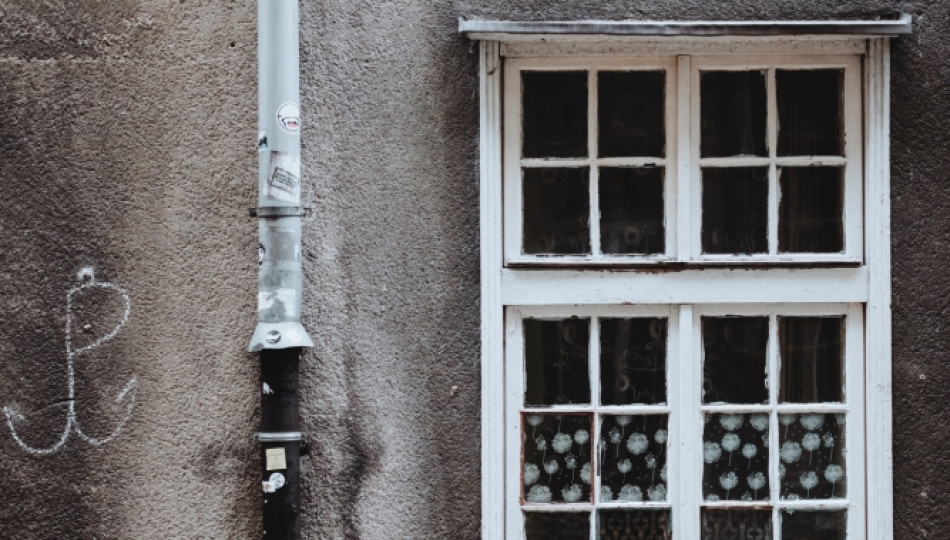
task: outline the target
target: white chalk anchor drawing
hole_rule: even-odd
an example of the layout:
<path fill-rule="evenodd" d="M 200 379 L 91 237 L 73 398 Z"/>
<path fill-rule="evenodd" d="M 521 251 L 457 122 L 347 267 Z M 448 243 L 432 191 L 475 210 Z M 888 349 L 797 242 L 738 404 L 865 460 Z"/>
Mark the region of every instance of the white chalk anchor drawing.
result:
<path fill-rule="evenodd" d="M 115 398 L 116 405 L 125 402 L 125 413 L 111 434 L 103 437 L 93 437 L 83 432 L 76 413 L 75 401 L 75 373 L 74 364 L 77 357 L 94 349 L 115 337 L 128 320 L 131 310 L 131 300 L 124 289 L 110 282 L 97 282 L 91 268 L 82 268 L 77 275 L 82 285 L 69 290 L 66 297 L 65 345 L 67 356 L 67 375 L 68 393 L 65 426 L 59 440 L 51 446 L 43 448 L 32 447 L 22 440 L 17 433 L 15 423 L 25 421 L 25 416 L 8 406 L 3 407 L 6 421 L 14 440 L 23 449 L 31 454 L 46 455 L 59 451 L 65 444 L 71 433 L 75 432 L 78 437 L 93 445 L 99 445 L 107 443 L 114 439 L 120 432 L 131 416 L 135 404 L 134 397 L 137 381 L 134 374 Z M 72 349 L 71 336 L 73 319 L 72 302 L 74 295 L 93 289 L 111 290 L 119 294 L 124 302 L 124 312 L 119 323 L 108 333 L 81 348 Z"/>

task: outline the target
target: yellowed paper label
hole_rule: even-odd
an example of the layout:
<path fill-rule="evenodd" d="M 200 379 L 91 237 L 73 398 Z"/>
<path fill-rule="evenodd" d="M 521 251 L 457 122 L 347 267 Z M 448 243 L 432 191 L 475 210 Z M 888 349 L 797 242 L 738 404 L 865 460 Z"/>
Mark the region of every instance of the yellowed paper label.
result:
<path fill-rule="evenodd" d="M 278 448 L 269 448 L 265 450 L 265 460 L 266 470 L 270 471 L 273 470 L 281 470 L 287 468 L 285 450 L 282 446 Z"/>

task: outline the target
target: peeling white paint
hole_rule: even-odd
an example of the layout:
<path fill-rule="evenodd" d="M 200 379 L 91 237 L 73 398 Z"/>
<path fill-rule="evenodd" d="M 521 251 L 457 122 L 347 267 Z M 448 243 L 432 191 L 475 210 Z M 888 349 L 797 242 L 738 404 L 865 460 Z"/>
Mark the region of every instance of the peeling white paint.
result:
<path fill-rule="evenodd" d="M 264 382 L 262 384 L 262 393 L 266 395 L 270 395 L 274 393 L 274 392 L 271 388 L 268 383 Z"/>
<path fill-rule="evenodd" d="M 263 311 L 271 309 L 277 301 L 283 305 L 285 314 L 290 317 L 296 316 L 296 302 L 295 304 L 296 292 L 294 289 L 286 288 L 273 291 L 262 291 L 258 293 L 258 311 Z"/>

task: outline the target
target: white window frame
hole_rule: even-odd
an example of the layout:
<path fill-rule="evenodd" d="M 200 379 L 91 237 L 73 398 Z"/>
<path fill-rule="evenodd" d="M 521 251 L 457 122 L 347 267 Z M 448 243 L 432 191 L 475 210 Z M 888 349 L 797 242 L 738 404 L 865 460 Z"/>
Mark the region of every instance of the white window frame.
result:
<path fill-rule="evenodd" d="M 768 501 L 722 501 L 712 504 L 716 508 L 753 508 L 771 504 L 773 529 L 779 525 L 779 513 L 785 509 L 847 510 L 848 531 L 859 531 L 848 538 L 862 538 L 865 521 L 864 384 L 865 332 L 863 304 L 796 303 L 772 304 L 735 304 L 600 306 L 510 306 L 506 310 L 505 365 L 524 366 L 523 320 L 531 318 L 546 319 L 590 318 L 591 322 L 589 340 L 590 405 L 523 406 L 526 378 L 524 369 L 507 369 L 505 373 L 505 435 L 509 472 L 506 476 L 506 531 L 521 531 L 524 527 L 522 510 L 538 512 L 573 511 L 587 512 L 595 520 L 598 509 L 672 509 L 677 538 L 697 538 L 701 536 L 700 507 L 705 506 L 702 496 L 703 469 L 701 457 L 704 413 L 729 412 L 749 413 L 764 412 L 770 415 L 770 497 Z M 620 503 L 599 501 L 595 495 L 595 503 L 533 503 L 520 501 L 522 486 L 520 468 L 522 453 L 522 414 L 559 413 L 667 415 L 670 437 L 667 448 L 669 497 L 663 502 Z M 770 319 L 767 358 L 767 378 L 771 383 L 768 403 L 759 405 L 703 404 L 700 399 L 702 355 L 701 320 L 704 316 L 766 316 Z M 666 374 L 667 400 L 661 404 L 639 405 L 601 405 L 599 397 L 600 366 L 598 318 L 662 317 L 667 320 Z M 847 494 L 841 499 L 791 501 L 780 498 L 778 477 L 779 455 L 778 413 L 845 413 L 847 417 L 845 433 Z M 777 317 L 802 317 L 844 316 L 845 320 L 843 350 L 845 387 L 842 403 L 779 403 L 777 392 L 779 379 Z M 596 416 L 591 434 L 592 448 L 596 449 L 601 437 Z M 592 474 L 591 489 L 594 494 L 600 493 L 600 474 Z"/>
<path fill-rule="evenodd" d="M 504 250 L 506 265 L 571 266 L 581 264 L 616 265 L 678 263 L 825 263 L 858 264 L 863 260 L 862 200 L 863 158 L 861 134 L 861 65 L 857 54 L 807 54 L 787 55 L 757 54 L 696 54 L 673 56 L 587 55 L 518 57 L 507 60 L 504 65 L 504 173 L 506 178 L 520 178 L 523 168 L 582 167 L 590 171 L 589 186 L 591 255 L 539 255 L 523 253 L 522 182 L 504 182 Z M 713 70 L 762 70 L 768 73 L 767 134 L 769 155 L 764 157 L 701 158 L 699 134 L 700 109 L 699 90 L 700 71 Z M 843 71 L 844 156 L 776 157 L 778 123 L 774 76 L 776 69 L 824 69 L 839 68 Z M 759 254 L 705 254 L 701 252 L 701 207 L 701 169 L 709 167 L 761 166 L 769 169 L 768 252 Z M 600 71 L 665 71 L 665 115 L 666 155 L 662 157 L 596 158 L 598 125 L 597 77 Z M 522 131 L 521 114 L 521 71 L 575 71 L 588 72 L 588 134 L 589 156 L 582 158 L 521 158 Z M 598 214 L 598 171 L 601 166 L 639 166 L 649 165 L 664 168 L 664 204 L 665 252 L 647 255 L 605 255 L 600 252 L 600 222 Z M 843 251 L 839 253 L 778 253 L 779 167 L 830 165 L 844 169 L 843 225 L 845 234 Z"/>
<path fill-rule="evenodd" d="M 482 363 L 482 535 L 483 539 L 518 538 L 522 532 L 508 530 L 505 504 L 513 495 L 506 490 L 506 480 L 521 473 L 506 457 L 506 401 L 514 398 L 506 392 L 505 341 L 513 337 L 505 318 L 505 308 L 528 309 L 532 306 L 690 305 L 750 303 L 791 305 L 810 302 L 856 304 L 864 307 L 864 441 L 850 441 L 852 448 L 865 450 L 866 487 L 863 528 L 852 532 L 858 537 L 887 539 L 893 535 L 891 436 L 891 357 L 889 183 L 889 38 L 910 32 L 909 16 L 897 22 L 862 21 L 852 26 L 848 23 L 630 23 L 626 30 L 621 23 L 515 23 L 484 21 L 460 21 L 460 31 L 480 41 L 480 188 Z M 675 272 L 642 271 L 632 268 L 608 273 L 595 269 L 533 269 L 505 265 L 503 165 L 503 57 L 597 54 L 673 55 L 698 53 L 717 53 L 860 54 L 863 62 L 863 251 L 860 263 L 843 267 L 801 268 L 788 267 L 682 268 Z M 747 31 L 775 34 L 766 38 L 740 37 Z M 749 285 L 741 290 L 728 289 L 737 278 Z M 689 76 L 688 67 L 678 66 L 678 76 Z M 659 39 L 655 35 L 672 33 L 686 35 Z"/>

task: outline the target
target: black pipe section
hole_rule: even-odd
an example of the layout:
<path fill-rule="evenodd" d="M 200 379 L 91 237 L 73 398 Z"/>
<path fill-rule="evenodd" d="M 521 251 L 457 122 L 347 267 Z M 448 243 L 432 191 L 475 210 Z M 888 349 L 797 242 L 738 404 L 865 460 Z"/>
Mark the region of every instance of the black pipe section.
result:
<path fill-rule="evenodd" d="M 264 491 L 262 501 L 262 511 L 263 539 L 300 539 L 299 514 L 299 465 L 301 440 L 293 440 L 293 434 L 299 434 L 298 368 L 301 348 L 265 349 L 260 352 L 261 370 L 261 421 L 259 439 L 261 443 L 261 468 Z"/>

